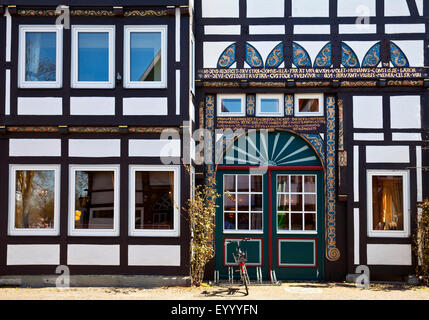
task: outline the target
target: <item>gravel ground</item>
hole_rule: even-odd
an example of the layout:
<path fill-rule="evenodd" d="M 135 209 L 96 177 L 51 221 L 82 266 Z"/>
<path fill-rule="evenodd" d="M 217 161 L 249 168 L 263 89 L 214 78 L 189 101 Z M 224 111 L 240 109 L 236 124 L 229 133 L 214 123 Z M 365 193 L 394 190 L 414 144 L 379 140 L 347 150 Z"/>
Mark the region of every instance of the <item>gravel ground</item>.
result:
<path fill-rule="evenodd" d="M 309 300 L 313 299 L 322 300 L 376 300 L 380 299 L 395 300 L 429 300 L 429 287 L 410 286 L 398 283 L 373 283 L 369 290 L 359 289 L 352 284 L 346 283 L 318 283 L 288 282 L 278 286 L 251 286 L 249 295 L 245 296 L 242 288 L 234 294 L 228 294 L 226 287 L 205 285 L 198 288 L 182 287 L 166 287 L 145 289 L 141 288 L 71 288 L 67 289 L 47 288 L 0 288 L 0 300 L 119 300 L 123 299 L 130 300 L 171 300 L 234 299 L 279 300 Z"/>

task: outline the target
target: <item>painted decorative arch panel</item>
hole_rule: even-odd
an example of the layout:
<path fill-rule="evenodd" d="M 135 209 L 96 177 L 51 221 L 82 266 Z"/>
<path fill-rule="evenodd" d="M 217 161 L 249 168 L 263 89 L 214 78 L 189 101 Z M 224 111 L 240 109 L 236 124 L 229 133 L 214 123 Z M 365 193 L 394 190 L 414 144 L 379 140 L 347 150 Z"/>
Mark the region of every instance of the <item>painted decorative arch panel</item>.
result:
<path fill-rule="evenodd" d="M 326 67 L 330 67 L 332 63 L 332 45 L 331 43 L 327 43 L 320 51 L 316 57 L 316 58 L 314 62 L 314 67 L 321 67 L 319 68 Z"/>
<path fill-rule="evenodd" d="M 371 47 L 365 55 L 365 56 L 362 62 L 362 67 L 377 67 L 381 61 L 381 44 L 382 43 L 378 42 Z"/>
<path fill-rule="evenodd" d="M 270 53 L 267 58 L 265 63 L 265 67 L 268 68 L 278 68 L 280 65 L 284 60 L 284 46 L 283 41 L 276 46 L 274 48 Z"/>
<path fill-rule="evenodd" d="M 220 56 L 217 63 L 217 68 L 228 68 L 232 66 L 236 61 L 236 45 L 237 44 L 233 43 L 224 50 Z"/>
<path fill-rule="evenodd" d="M 409 67 L 409 62 L 403 51 L 393 42 L 390 42 L 390 58 L 392 63 L 394 67 Z"/>
<path fill-rule="evenodd" d="M 264 66 L 262 57 L 258 51 L 255 47 L 248 43 L 246 43 L 246 61 L 248 65 L 252 68 L 263 68 Z"/>
<path fill-rule="evenodd" d="M 292 45 L 293 49 L 293 64 L 297 67 L 311 67 L 312 65 L 310 57 L 307 51 L 300 45 L 294 42 L 293 43 Z"/>
<path fill-rule="evenodd" d="M 342 65 L 345 67 L 358 67 L 360 66 L 359 61 L 356 54 L 350 46 L 348 46 L 345 42 L 341 43 L 342 53 Z"/>
<path fill-rule="evenodd" d="M 259 130 L 257 131 L 251 131 L 237 138 L 226 151 L 220 164 L 233 165 L 268 166 L 321 166 L 321 162 L 318 155 L 307 141 L 299 136 L 289 132 L 278 131 L 274 132 L 269 132 L 266 130 Z"/>

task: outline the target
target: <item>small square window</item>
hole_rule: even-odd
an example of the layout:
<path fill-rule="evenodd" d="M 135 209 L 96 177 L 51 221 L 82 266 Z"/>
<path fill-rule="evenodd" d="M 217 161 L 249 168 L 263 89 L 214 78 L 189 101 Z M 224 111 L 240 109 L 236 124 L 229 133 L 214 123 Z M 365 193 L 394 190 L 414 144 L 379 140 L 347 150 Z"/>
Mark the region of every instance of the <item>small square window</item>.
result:
<path fill-rule="evenodd" d="M 129 210 L 130 214 L 129 233 L 132 236 L 179 236 L 179 230 L 179 166 L 130 166 L 130 197 Z"/>
<path fill-rule="evenodd" d="M 58 165 L 11 165 L 10 170 L 10 191 L 9 228 L 9 235 L 59 235 L 59 218 L 60 170 Z"/>
<path fill-rule="evenodd" d="M 115 75 L 114 64 L 114 26 L 72 26 L 72 80 L 72 88 L 113 88 Z"/>
<path fill-rule="evenodd" d="M 62 84 L 62 26 L 58 25 L 21 25 L 19 28 L 19 50 L 18 79 L 20 88 L 60 88 Z"/>
<path fill-rule="evenodd" d="M 323 116 L 324 113 L 323 94 L 295 94 L 295 116 Z"/>
<path fill-rule="evenodd" d="M 124 26 L 125 37 L 124 44 L 124 88 L 167 88 L 167 26 Z"/>
<path fill-rule="evenodd" d="M 283 94 L 257 94 L 256 111 L 256 116 L 267 117 L 275 117 L 284 116 L 284 98 Z"/>
<path fill-rule="evenodd" d="M 219 94 L 217 97 L 217 115 L 223 117 L 238 117 L 245 116 L 245 94 Z"/>
<path fill-rule="evenodd" d="M 119 236 L 119 166 L 103 166 L 105 165 L 90 166 L 72 165 L 70 168 L 70 196 L 69 235 L 98 236 Z"/>
<path fill-rule="evenodd" d="M 378 237 L 409 237 L 409 196 L 408 175 L 408 171 L 394 170 L 390 171 L 384 170 L 368 170 L 368 175 L 367 179 L 368 187 L 368 230 L 369 236 Z"/>

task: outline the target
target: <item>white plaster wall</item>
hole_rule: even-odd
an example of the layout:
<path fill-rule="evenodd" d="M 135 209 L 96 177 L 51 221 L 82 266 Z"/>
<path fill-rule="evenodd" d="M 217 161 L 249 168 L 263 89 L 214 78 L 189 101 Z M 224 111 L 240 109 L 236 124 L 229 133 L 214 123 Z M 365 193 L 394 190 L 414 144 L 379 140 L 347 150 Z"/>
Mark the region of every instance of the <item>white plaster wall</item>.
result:
<path fill-rule="evenodd" d="M 60 265 L 60 246 L 55 244 L 56 245 L 7 245 L 7 265 Z"/>
<path fill-rule="evenodd" d="M 99 245 L 77 244 L 72 244 L 67 246 L 67 263 L 70 265 L 98 265 L 100 266 L 105 265 L 118 266 L 120 263 L 120 245 Z"/>
<path fill-rule="evenodd" d="M 375 0 L 338 0 L 338 17 L 371 17 L 376 15 L 376 9 Z"/>
<path fill-rule="evenodd" d="M 383 115 L 382 96 L 353 96 L 353 124 L 354 128 L 383 128 Z"/>
<path fill-rule="evenodd" d="M 128 245 L 128 264 L 131 266 L 180 266 L 181 261 L 180 254 L 181 249 L 180 245 Z"/>
<path fill-rule="evenodd" d="M 262 5 L 261 0 L 247 0 L 247 18 L 257 18 L 280 17 L 284 17 L 284 0 L 264 0 Z"/>
<path fill-rule="evenodd" d="M 129 139 L 129 156 L 132 157 L 180 157 L 181 149 L 181 140 L 155 139 Z"/>
<path fill-rule="evenodd" d="M 369 163 L 409 163 L 410 161 L 409 146 L 388 146 L 382 145 L 384 146 L 366 146 L 366 162 Z"/>
<path fill-rule="evenodd" d="M 426 27 L 425 29 L 425 24 L 386 24 L 385 27 L 385 31 L 387 34 L 391 34 L 410 33 L 412 34 L 417 33 L 425 33 Z"/>
<path fill-rule="evenodd" d="M 62 115 L 62 98 L 54 97 L 18 97 L 17 111 L 18 115 Z"/>
<path fill-rule="evenodd" d="M 168 98 L 164 97 L 140 97 L 138 98 L 123 98 L 123 115 L 168 115 Z"/>
<path fill-rule="evenodd" d="M 384 134 L 382 133 L 354 133 L 353 135 L 353 139 L 356 141 L 383 141 L 384 139 Z"/>
<path fill-rule="evenodd" d="M 385 1 L 385 16 L 409 16 L 410 14 L 406 0 L 389 0 Z"/>
<path fill-rule="evenodd" d="M 414 128 L 418 129 L 421 128 L 421 101 L 420 96 L 392 96 L 390 99 L 391 125 L 391 128 L 398 129 L 410 128 Z"/>
<path fill-rule="evenodd" d="M 249 34 L 285 34 L 285 26 L 283 25 L 250 25 L 249 28 Z"/>
<path fill-rule="evenodd" d="M 376 25 L 374 24 L 340 24 L 339 27 L 339 34 L 375 34 L 377 31 Z"/>
<path fill-rule="evenodd" d="M 294 34 L 330 34 L 330 25 L 294 25 Z"/>
<path fill-rule="evenodd" d="M 292 17 L 329 17 L 329 0 L 292 0 Z"/>
<path fill-rule="evenodd" d="M 411 252 L 411 245 L 407 244 L 367 244 L 367 265 L 412 265 Z"/>
<path fill-rule="evenodd" d="M 14 157 L 61 157 L 61 139 L 9 139 L 9 156 Z"/>
<path fill-rule="evenodd" d="M 239 17 L 239 0 L 202 0 L 202 18 L 235 18 Z"/>
<path fill-rule="evenodd" d="M 360 220 L 360 216 L 359 208 L 354 208 L 353 211 L 353 218 L 354 228 L 353 232 L 354 236 L 354 264 L 359 266 L 360 262 L 360 237 L 359 233 L 360 227 L 359 228 Z"/>
<path fill-rule="evenodd" d="M 358 202 L 359 200 L 359 164 L 360 166 L 359 159 L 359 146 L 354 146 L 353 149 L 353 182 L 354 198 L 354 202 Z"/>
<path fill-rule="evenodd" d="M 239 25 L 205 25 L 204 28 L 204 33 L 207 35 L 240 35 L 241 33 L 241 26 Z"/>
<path fill-rule="evenodd" d="M 204 68 L 216 68 L 218 60 L 223 51 L 230 45 L 234 42 L 204 42 L 203 45 L 203 64 Z"/>
<path fill-rule="evenodd" d="M 409 62 L 410 67 L 423 67 L 424 65 L 424 42 L 421 40 L 394 40 L 393 42 L 397 45 L 399 46 L 406 56 Z"/>
<path fill-rule="evenodd" d="M 115 115 L 115 97 L 70 97 L 70 114 L 73 115 Z"/>
<path fill-rule="evenodd" d="M 393 132 L 392 135 L 392 140 L 395 141 L 420 141 L 422 140 L 422 136 L 421 133 L 416 133 L 398 132 Z"/>
<path fill-rule="evenodd" d="M 120 157 L 120 139 L 69 139 L 69 157 Z"/>

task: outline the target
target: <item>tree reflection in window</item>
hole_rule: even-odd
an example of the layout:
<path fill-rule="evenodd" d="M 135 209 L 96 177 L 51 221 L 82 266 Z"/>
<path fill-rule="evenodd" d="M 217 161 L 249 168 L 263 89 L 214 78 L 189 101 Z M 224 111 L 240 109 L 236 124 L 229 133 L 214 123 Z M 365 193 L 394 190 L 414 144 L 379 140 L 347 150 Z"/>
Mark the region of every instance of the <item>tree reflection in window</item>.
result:
<path fill-rule="evenodd" d="M 25 81 L 56 81 L 56 32 L 26 32 L 25 37 Z"/>
<path fill-rule="evenodd" d="M 54 209 L 55 187 L 55 172 L 52 170 L 17 170 L 16 173 L 15 198 L 15 228 L 44 229 L 52 229 L 54 226 Z"/>
<path fill-rule="evenodd" d="M 135 178 L 135 206 L 136 210 L 135 221 L 135 229 L 173 229 L 174 196 L 174 172 L 166 171 L 137 171 Z"/>
<path fill-rule="evenodd" d="M 76 171 L 75 182 L 75 229 L 113 229 L 114 225 L 114 171 Z"/>

